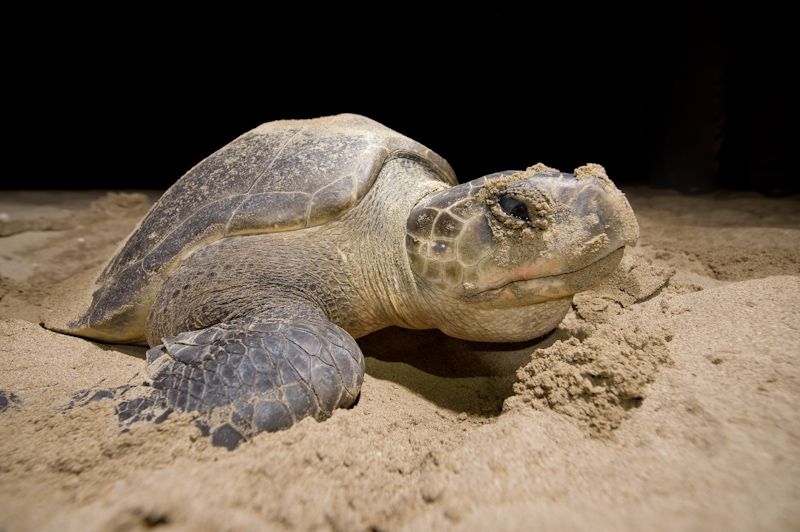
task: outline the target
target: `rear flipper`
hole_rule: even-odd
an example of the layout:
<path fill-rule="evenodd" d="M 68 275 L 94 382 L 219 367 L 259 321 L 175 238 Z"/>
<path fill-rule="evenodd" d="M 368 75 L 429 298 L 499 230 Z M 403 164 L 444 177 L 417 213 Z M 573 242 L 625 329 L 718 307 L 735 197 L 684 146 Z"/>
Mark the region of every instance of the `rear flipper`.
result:
<path fill-rule="evenodd" d="M 341 328 L 324 319 L 316 317 L 296 317 L 284 320 L 250 317 L 221 323 L 208 328 L 164 338 L 164 343 L 147 351 L 148 372 L 153 381 L 151 394 L 117 403 L 117 410 L 121 421 L 147 419 L 160 422 L 172 411 L 198 411 L 201 415 L 198 421 L 203 429 L 211 434 L 213 444 L 231 449 L 259 432 L 285 429 L 307 416 L 320 420 L 328 419 L 335 409 L 352 405 L 358 397 L 364 374 L 364 358 L 354 339 Z"/>

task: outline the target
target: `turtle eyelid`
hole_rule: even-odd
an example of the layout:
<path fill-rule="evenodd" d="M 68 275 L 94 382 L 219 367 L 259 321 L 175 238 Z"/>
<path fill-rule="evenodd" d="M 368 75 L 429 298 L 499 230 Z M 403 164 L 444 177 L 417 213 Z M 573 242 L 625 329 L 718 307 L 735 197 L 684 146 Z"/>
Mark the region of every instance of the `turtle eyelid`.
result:
<path fill-rule="evenodd" d="M 501 197 L 498 203 L 504 212 L 509 215 L 523 220 L 530 221 L 530 216 L 526 204 L 510 195 L 506 195 Z"/>

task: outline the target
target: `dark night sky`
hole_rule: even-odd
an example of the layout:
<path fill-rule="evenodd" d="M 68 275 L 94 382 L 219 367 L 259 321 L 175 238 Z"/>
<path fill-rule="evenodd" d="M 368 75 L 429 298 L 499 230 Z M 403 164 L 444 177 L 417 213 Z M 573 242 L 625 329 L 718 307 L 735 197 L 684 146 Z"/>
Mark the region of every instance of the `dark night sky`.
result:
<path fill-rule="evenodd" d="M 497 170 L 523 168 L 540 161 L 568 172 L 589 161 L 603 164 L 613 179 L 625 182 L 646 182 L 643 161 L 647 141 L 643 113 L 664 89 L 657 75 L 643 76 L 643 67 L 665 50 L 664 37 L 682 41 L 670 31 L 680 14 L 615 12 L 573 6 L 491 10 L 449 16 L 385 9 L 360 22 L 353 18 L 360 14 L 287 12 L 283 13 L 199 13 L 187 18 L 156 13 L 118 13 L 101 16 L 102 23 L 90 22 L 89 13 L 55 14 L 38 32 L 48 44 L 44 51 L 16 55 L 11 65 L 15 103 L 23 119 L 12 124 L 18 134 L 11 156 L 23 170 L 4 180 L 2 188 L 166 188 L 197 162 L 235 137 L 261 123 L 282 118 L 307 118 L 344 112 L 362 113 L 428 146 L 450 162 L 462 182 Z M 720 15 L 726 46 L 736 51 L 738 19 L 726 13 Z M 740 96 L 734 107 L 744 108 L 747 98 Z"/>

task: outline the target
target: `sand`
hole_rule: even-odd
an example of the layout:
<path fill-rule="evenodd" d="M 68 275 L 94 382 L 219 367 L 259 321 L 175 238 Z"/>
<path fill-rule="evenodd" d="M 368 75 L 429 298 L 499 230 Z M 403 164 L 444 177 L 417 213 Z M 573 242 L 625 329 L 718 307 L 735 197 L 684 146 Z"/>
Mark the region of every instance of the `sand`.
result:
<path fill-rule="evenodd" d="M 39 325 L 41 313 L 58 312 L 80 285 L 86 285 L 145 212 L 158 193 L 0 193 L 0 506 L 0 530 L 121 531 L 150 529 L 205 531 L 248 530 L 616 530 L 799 530 L 800 520 L 800 198 L 767 199 L 756 194 L 723 192 L 694 197 L 636 187 L 625 189 L 641 226 L 640 246 L 627 251 L 621 268 L 606 284 L 578 296 L 563 325 L 542 340 L 518 344 L 476 344 L 448 338 L 435 331 L 384 330 L 359 340 L 366 357 L 366 375 L 359 404 L 320 424 L 308 418 L 288 431 L 261 435 L 233 451 L 212 447 L 185 413 L 158 425 L 140 423 L 120 434 L 110 399 L 87 402 L 94 390 L 135 382 L 145 376 L 144 348 L 99 344 L 49 331 Z"/>

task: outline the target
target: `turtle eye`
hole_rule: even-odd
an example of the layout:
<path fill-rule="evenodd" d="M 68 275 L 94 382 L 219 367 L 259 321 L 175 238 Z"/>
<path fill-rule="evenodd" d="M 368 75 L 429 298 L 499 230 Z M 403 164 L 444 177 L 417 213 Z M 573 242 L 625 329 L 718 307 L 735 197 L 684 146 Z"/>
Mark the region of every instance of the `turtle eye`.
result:
<path fill-rule="evenodd" d="M 505 213 L 512 216 L 523 220 L 530 221 L 530 219 L 527 207 L 522 201 L 516 199 L 511 196 L 504 196 L 499 200 L 499 204 Z"/>

